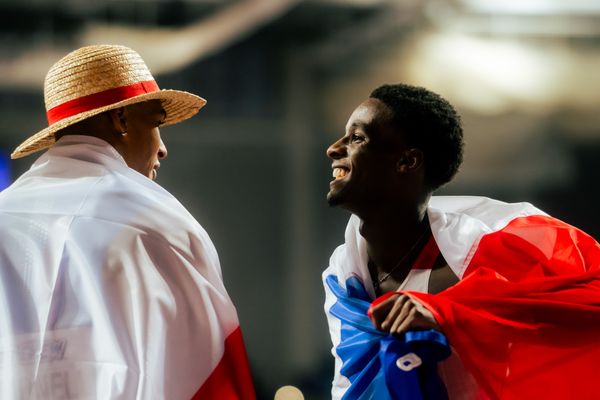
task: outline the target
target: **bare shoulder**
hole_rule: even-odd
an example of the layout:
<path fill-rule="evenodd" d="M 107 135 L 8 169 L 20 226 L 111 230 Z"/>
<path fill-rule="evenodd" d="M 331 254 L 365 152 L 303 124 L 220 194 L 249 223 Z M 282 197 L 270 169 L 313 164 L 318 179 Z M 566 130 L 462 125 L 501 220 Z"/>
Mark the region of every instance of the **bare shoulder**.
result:
<path fill-rule="evenodd" d="M 458 283 L 459 279 L 458 277 L 449 266 L 440 253 L 432 269 L 431 274 L 429 281 L 428 288 L 428 293 L 432 294 L 436 294 Z"/>

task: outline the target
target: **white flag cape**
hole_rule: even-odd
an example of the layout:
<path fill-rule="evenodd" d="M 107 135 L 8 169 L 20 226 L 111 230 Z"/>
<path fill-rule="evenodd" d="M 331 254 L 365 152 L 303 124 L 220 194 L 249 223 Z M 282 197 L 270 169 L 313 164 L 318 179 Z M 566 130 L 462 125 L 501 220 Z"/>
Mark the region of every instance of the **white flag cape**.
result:
<path fill-rule="evenodd" d="M 102 140 L 84 136 L 66 136 L 37 160 L 28 171 L 0 195 L 0 399 L 188 399 L 192 398 L 221 399 L 254 398 L 246 356 L 235 309 L 223 285 L 217 253 L 207 233 L 174 197 L 155 183 L 128 167 L 116 150 Z"/>

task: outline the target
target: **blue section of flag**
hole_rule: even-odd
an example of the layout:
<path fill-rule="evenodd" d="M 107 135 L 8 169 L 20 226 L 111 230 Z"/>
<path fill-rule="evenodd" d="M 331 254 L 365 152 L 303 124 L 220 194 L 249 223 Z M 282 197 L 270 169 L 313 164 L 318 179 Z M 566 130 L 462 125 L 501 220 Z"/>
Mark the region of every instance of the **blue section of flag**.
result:
<path fill-rule="evenodd" d="M 447 399 L 447 394 L 444 386 L 437 373 L 437 362 L 449 357 L 451 352 L 446 337 L 441 333 L 435 330 L 407 332 L 403 341 L 374 328 L 367 314 L 371 300 L 362 283 L 358 278 L 352 277 L 347 280 L 345 289 L 340 285 L 336 276 L 331 275 L 326 278 L 326 283 L 338 300 L 330 309 L 330 313 L 341 321 L 341 341 L 335 350 L 342 361 L 341 374 L 348 378 L 351 384 L 343 396 L 343 400 L 364 400 L 368 399 L 389 400 L 438 400 Z"/>
<path fill-rule="evenodd" d="M 9 164 L 9 158 L 7 154 L 1 151 L 0 152 L 0 191 L 4 189 L 9 186 L 11 182 Z"/>

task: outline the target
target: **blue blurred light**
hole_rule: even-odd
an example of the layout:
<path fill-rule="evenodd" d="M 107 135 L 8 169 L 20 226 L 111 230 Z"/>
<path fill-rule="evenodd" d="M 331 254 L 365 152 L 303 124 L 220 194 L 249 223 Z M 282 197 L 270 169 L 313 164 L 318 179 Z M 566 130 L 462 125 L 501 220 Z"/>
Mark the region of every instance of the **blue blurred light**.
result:
<path fill-rule="evenodd" d="M 11 181 L 9 165 L 9 161 L 10 159 L 7 153 L 0 151 L 0 191 L 4 189 L 10 185 Z"/>

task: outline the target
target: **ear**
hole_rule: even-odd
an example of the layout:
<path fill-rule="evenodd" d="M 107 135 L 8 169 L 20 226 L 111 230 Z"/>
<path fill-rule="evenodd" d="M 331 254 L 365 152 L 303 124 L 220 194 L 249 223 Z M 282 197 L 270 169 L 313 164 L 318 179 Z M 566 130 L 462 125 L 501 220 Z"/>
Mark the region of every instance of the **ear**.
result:
<path fill-rule="evenodd" d="M 127 126 L 125 112 L 125 107 L 121 107 L 116 109 L 108 111 L 108 115 L 116 133 L 122 135 L 126 134 L 127 130 Z"/>
<path fill-rule="evenodd" d="M 424 161 L 424 155 L 422 151 L 418 149 L 413 148 L 404 151 L 401 155 L 399 159 L 396 164 L 396 170 L 400 173 L 409 173 L 418 170 L 423 165 Z"/>

